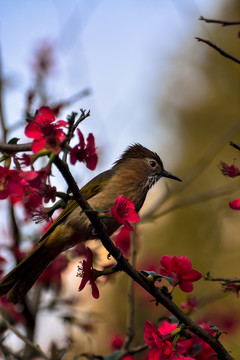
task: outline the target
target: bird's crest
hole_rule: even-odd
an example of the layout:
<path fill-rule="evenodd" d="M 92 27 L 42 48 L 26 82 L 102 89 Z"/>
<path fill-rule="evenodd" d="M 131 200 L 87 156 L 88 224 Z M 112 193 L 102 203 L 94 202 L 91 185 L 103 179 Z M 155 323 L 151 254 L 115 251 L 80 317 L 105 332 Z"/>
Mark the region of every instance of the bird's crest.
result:
<path fill-rule="evenodd" d="M 138 143 L 131 145 L 125 150 L 121 156 L 121 157 L 112 165 L 117 166 L 125 162 L 127 159 L 132 158 L 140 159 L 144 158 L 148 158 L 156 160 L 158 163 L 158 164 L 162 166 L 162 162 L 160 158 L 157 153 L 153 152 L 145 147 Z"/>

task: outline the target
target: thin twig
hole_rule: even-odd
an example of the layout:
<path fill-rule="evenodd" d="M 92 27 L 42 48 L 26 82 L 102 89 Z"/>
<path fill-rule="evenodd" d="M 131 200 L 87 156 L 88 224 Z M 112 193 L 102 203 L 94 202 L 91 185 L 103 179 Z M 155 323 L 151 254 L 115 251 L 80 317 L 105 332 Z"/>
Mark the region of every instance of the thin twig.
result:
<path fill-rule="evenodd" d="M 207 23 L 213 23 L 222 25 L 223 27 L 225 26 L 240 25 L 240 21 L 227 21 L 223 20 L 209 19 L 202 16 L 200 16 L 199 20 L 202 20 L 206 22 Z"/>
<path fill-rule="evenodd" d="M 153 220 L 155 220 L 175 210 L 201 203 L 209 200 L 218 198 L 228 194 L 239 189 L 239 183 L 235 182 L 232 186 L 223 187 L 204 192 L 204 193 L 189 195 L 190 196 L 177 197 L 179 198 L 173 200 L 170 205 L 158 213 L 153 215 L 152 214 L 149 216 L 145 216 L 141 218 L 141 223 L 149 222 Z"/>
<path fill-rule="evenodd" d="M 75 102 L 83 98 L 84 97 L 91 95 L 91 89 L 84 89 L 72 95 L 67 99 L 58 101 L 58 102 L 50 104 L 49 107 L 52 108 L 58 107 L 60 103 L 61 108 L 62 107 L 66 107 L 71 105 Z"/>
<path fill-rule="evenodd" d="M 6 326 L 6 327 L 10 330 L 20 339 L 26 344 L 36 351 L 39 355 L 41 355 L 43 359 L 50 360 L 50 359 L 41 349 L 38 345 L 36 345 L 29 340 L 28 338 L 23 335 L 13 326 L 4 318 L 2 316 L 2 321 Z"/>
<path fill-rule="evenodd" d="M 219 278 L 210 277 L 206 277 L 205 280 L 210 281 L 218 282 L 231 283 L 240 283 L 240 279 L 232 278 L 234 279 L 227 278 L 223 278 L 219 277 Z"/>
<path fill-rule="evenodd" d="M 238 145 L 232 141 L 230 142 L 230 146 L 231 146 L 236 149 L 240 151 L 240 146 Z"/>
<path fill-rule="evenodd" d="M 210 41 L 199 37 L 195 37 L 198 41 L 206 43 L 208 45 L 213 48 L 217 51 L 223 56 L 239 64 L 240 64 L 240 59 L 237 58 L 226 52 L 218 46 Z"/>

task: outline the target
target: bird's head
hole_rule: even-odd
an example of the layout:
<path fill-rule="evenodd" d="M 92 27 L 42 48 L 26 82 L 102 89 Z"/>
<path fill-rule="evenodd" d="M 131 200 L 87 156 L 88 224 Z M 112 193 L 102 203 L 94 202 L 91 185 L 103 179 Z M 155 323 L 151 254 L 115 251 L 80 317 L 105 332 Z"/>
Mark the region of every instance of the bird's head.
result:
<path fill-rule="evenodd" d="M 135 174 L 134 178 L 136 182 L 138 180 L 147 191 L 162 177 L 173 179 L 178 181 L 182 181 L 182 180 L 164 169 L 163 163 L 157 153 L 153 152 L 139 144 L 135 144 L 130 146 L 125 150 L 120 159 L 115 162 L 114 167 L 117 168 L 123 168 L 128 173 L 130 178 L 132 178 L 133 173 Z"/>

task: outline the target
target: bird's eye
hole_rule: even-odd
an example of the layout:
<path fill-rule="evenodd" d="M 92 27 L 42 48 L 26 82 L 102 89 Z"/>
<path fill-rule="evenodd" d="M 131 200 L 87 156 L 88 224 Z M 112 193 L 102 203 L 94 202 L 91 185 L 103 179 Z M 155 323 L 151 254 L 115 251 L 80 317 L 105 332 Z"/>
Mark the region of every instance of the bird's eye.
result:
<path fill-rule="evenodd" d="M 152 160 L 150 160 L 149 163 L 152 168 L 156 167 L 157 164 L 156 161 Z"/>

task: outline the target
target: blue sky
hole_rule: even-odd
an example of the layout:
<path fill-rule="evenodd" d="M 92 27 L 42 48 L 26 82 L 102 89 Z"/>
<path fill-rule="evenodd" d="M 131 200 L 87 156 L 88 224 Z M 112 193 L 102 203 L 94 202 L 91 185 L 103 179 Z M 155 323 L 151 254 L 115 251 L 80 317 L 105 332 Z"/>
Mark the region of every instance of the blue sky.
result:
<path fill-rule="evenodd" d="M 169 73 L 170 58 L 185 44 L 195 44 L 194 36 L 200 33 L 200 28 L 204 25 L 197 20 L 201 13 L 208 17 L 218 2 L 214 0 L 210 2 L 206 0 L 166 0 L 98 1 L 28 0 L 9 0 L 0 4 L 1 23 L 0 32 L 4 75 L 11 80 L 6 92 L 6 111 L 8 121 L 12 124 L 17 119 L 21 118 L 24 96 L 33 79 L 30 67 L 30 60 L 39 40 L 51 38 L 56 45 L 57 67 L 49 82 L 49 93 L 52 100 L 64 99 L 84 88 L 91 88 L 92 95 L 75 104 L 61 116 L 73 111 L 77 111 L 81 107 L 91 109 L 91 118 L 84 123 L 82 129 L 86 132 L 94 132 L 99 147 L 103 149 L 103 157 L 108 166 L 129 143 L 136 142 L 157 150 L 171 141 L 172 134 L 167 133 L 164 124 L 157 123 L 156 102 L 155 93 L 162 91 Z M 193 31 L 199 25 L 199 33 Z"/>

